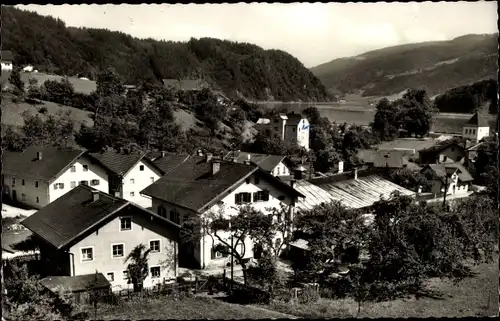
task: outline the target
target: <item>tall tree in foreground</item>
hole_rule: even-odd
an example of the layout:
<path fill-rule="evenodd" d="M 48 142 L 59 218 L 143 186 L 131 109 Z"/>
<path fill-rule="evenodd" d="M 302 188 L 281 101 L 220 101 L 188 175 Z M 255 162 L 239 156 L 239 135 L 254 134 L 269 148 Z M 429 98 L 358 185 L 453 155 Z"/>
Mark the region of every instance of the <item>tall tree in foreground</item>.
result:
<path fill-rule="evenodd" d="M 400 124 L 399 115 L 400 111 L 398 107 L 395 103 L 389 101 L 387 98 L 383 98 L 383 99 L 379 101 L 376 107 L 376 111 L 373 122 L 370 125 L 374 134 L 378 136 L 380 140 L 385 141 L 389 141 L 394 139 L 398 137 Z"/>
<path fill-rule="evenodd" d="M 18 102 L 22 101 L 23 100 L 25 96 L 25 92 L 24 83 L 22 80 L 20 76 L 20 69 L 21 68 L 17 67 L 13 69 L 9 78 L 9 82 L 12 84 L 13 88 L 13 94 L 14 94 L 17 101 Z"/>
<path fill-rule="evenodd" d="M 125 262 L 130 262 L 127 266 L 129 280 L 128 282 L 133 284 L 134 292 L 141 292 L 143 288 L 143 282 L 147 277 L 149 273 L 148 256 L 149 258 L 150 249 L 143 244 L 139 244 L 129 253 L 125 259 Z"/>
<path fill-rule="evenodd" d="M 410 89 L 404 94 L 402 99 L 397 102 L 401 107 L 401 122 L 402 128 L 406 130 L 407 134 L 411 136 L 422 137 L 426 136 L 431 129 L 433 122 L 433 117 L 436 112 L 436 110 L 425 90 Z"/>

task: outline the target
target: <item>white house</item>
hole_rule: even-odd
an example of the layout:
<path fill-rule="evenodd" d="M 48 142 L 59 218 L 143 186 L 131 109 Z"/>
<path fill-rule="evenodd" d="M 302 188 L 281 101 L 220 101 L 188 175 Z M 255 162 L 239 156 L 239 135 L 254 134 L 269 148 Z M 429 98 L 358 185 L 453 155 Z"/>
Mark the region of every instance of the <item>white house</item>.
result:
<path fill-rule="evenodd" d="M 480 141 L 484 138 L 490 136 L 490 128 L 488 123 L 477 111 L 469 120 L 468 122 L 463 125 L 462 130 L 462 136 L 466 139 L 470 140 L 471 142 L 476 143 Z"/>
<path fill-rule="evenodd" d="M 155 183 L 147 187 L 142 193 L 153 198 L 153 210 L 162 216 L 182 225 L 186 223 L 193 216 L 207 217 L 209 213 L 223 213 L 226 217 L 237 214 L 239 206 L 247 204 L 268 214 L 270 208 L 280 208 L 282 204 L 287 207 L 287 217 L 283 218 L 292 223 L 295 203 L 298 198 L 303 196 L 289 185 L 256 166 L 224 161 L 220 161 L 209 154 L 203 156 L 193 156 L 179 166 L 175 170 L 168 173 Z M 205 235 L 199 243 L 191 242 L 184 243 L 178 252 L 184 254 L 179 259 L 182 264 L 190 263 L 199 268 L 216 267 L 227 265 L 229 259 L 220 253 L 213 250 L 218 243 L 217 238 L 214 243 L 209 232 L 202 231 Z M 254 245 L 251 239 L 247 238 L 244 242 L 244 247 L 239 247 L 238 251 L 244 251 L 244 258 L 251 258 L 254 254 Z M 229 241 L 229 233 L 218 231 L 222 238 Z M 277 234 L 275 241 L 282 241 Z"/>
<path fill-rule="evenodd" d="M 1 70 L 4 71 L 12 71 L 13 69 L 13 55 L 11 51 L 1 51 L 0 56 L 1 54 Z"/>
<path fill-rule="evenodd" d="M 307 150 L 309 150 L 309 137 L 310 125 L 308 119 L 302 115 L 292 112 L 288 114 L 280 114 L 271 119 L 262 118 L 257 121 L 257 129 L 262 132 L 268 135 L 274 134 L 281 138 L 281 140 L 304 147 Z"/>
<path fill-rule="evenodd" d="M 24 73 L 25 72 L 32 72 L 34 68 L 33 66 L 29 65 L 26 66 L 22 69 Z"/>
<path fill-rule="evenodd" d="M 446 190 L 446 195 L 457 196 L 463 196 L 467 195 L 473 180 L 472 176 L 462 164 L 458 163 L 444 163 L 440 164 L 428 164 L 420 171 L 429 178 L 432 184 L 431 191 L 433 193 L 438 197 L 443 195 Z"/>
<path fill-rule="evenodd" d="M 104 192 L 109 192 L 107 169 L 82 150 L 68 149 L 61 149 L 54 147 L 42 147 L 34 146 L 27 149 L 23 152 L 16 152 L 4 151 L 2 157 L 3 164 L 2 173 L 2 183 L 4 195 L 8 196 L 11 200 L 39 209 L 54 201 L 72 189 L 81 184 L 89 185 Z"/>
<path fill-rule="evenodd" d="M 152 203 L 150 198 L 139 194 L 143 189 L 155 182 L 165 173 L 142 153 L 135 152 L 129 153 L 120 152 L 108 149 L 102 153 L 92 153 L 90 155 L 99 161 L 109 172 L 109 190 L 109 194 L 116 196 L 135 203 L 146 208 L 151 207 Z"/>
<path fill-rule="evenodd" d="M 227 153 L 224 159 L 228 161 L 233 161 L 239 163 L 245 163 L 254 164 L 260 167 L 260 168 L 274 176 L 289 176 L 292 172 L 293 166 L 286 156 L 280 155 L 263 154 L 244 152 L 237 151 Z"/>
<path fill-rule="evenodd" d="M 52 276 L 67 276 L 71 277 L 94 274 L 96 271 L 106 276 L 114 291 L 133 287 L 129 282 L 127 255 L 137 246 L 141 244 L 152 250 L 148 256 L 149 274 L 144 283 L 144 288 L 175 279 L 178 273 L 177 247 L 180 226 L 159 216 L 153 212 L 143 208 L 134 203 L 118 198 L 85 185 L 81 185 L 67 193 L 23 221 L 22 224 L 34 233 L 40 241 L 40 255 L 43 275 Z"/>

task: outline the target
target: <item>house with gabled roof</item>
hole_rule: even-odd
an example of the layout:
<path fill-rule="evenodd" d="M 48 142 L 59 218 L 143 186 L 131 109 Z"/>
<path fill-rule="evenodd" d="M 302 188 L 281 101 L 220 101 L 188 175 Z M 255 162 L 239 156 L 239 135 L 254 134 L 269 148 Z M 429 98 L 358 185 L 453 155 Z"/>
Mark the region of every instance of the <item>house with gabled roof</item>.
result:
<path fill-rule="evenodd" d="M 101 153 L 91 153 L 90 155 L 99 161 L 109 172 L 109 189 L 108 193 L 117 197 L 125 199 L 129 201 L 134 202 L 146 208 L 151 206 L 151 199 L 146 196 L 140 195 L 141 190 L 158 180 L 165 172 L 161 169 L 142 152 L 131 152 L 129 153 L 116 151 L 111 149 L 108 149 Z"/>
<path fill-rule="evenodd" d="M 258 166 L 269 173 L 274 176 L 287 176 L 291 174 L 293 168 L 291 168 L 291 163 L 286 156 L 282 155 L 262 154 L 237 151 L 226 153 L 224 160 L 237 162 L 238 163 L 249 163 L 254 164 Z"/>
<path fill-rule="evenodd" d="M 444 163 L 440 164 L 427 164 L 421 171 L 432 183 L 431 190 L 436 196 L 443 195 L 446 190 L 446 195 L 457 196 L 468 196 L 469 191 L 473 180 L 473 177 L 465 167 L 465 166 L 459 163 Z"/>
<path fill-rule="evenodd" d="M 106 276 L 115 290 L 129 287 L 126 257 L 139 243 L 151 250 L 148 256 L 149 274 L 144 283 L 144 287 L 150 287 L 177 277 L 177 257 L 180 226 L 132 202 L 118 198 L 85 185 L 80 185 L 24 220 L 22 224 L 34 234 L 39 242 L 41 264 L 44 269 L 43 276 L 79 276 L 93 274 L 97 271 Z"/>
<path fill-rule="evenodd" d="M 476 143 L 480 141 L 484 138 L 490 136 L 490 127 L 487 121 L 483 118 L 479 112 L 475 112 L 471 118 L 463 125 L 462 130 L 462 136 L 466 139 L 470 140 L 472 142 Z"/>
<path fill-rule="evenodd" d="M 260 118 L 257 122 L 256 128 L 262 133 L 268 136 L 273 134 L 278 136 L 283 141 L 285 141 L 291 144 L 295 144 L 308 150 L 309 150 L 309 137 L 310 125 L 308 120 L 305 116 L 291 112 L 292 113 L 275 115 L 272 119 Z"/>
<path fill-rule="evenodd" d="M 220 213 L 230 216 L 237 214 L 240 206 L 249 205 L 265 213 L 269 213 L 270 207 L 279 209 L 282 205 L 287 207 L 288 211 L 286 219 L 293 222 L 295 204 L 299 197 L 305 197 L 289 185 L 265 171 L 258 166 L 225 161 L 214 158 L 210 153 L 203 156 L 193 156 L 153 184 L 144 189 L 142 193 L 151 197 L 153 201 L 153 210 L 162 216 L 182 225 L 189 221 L 195 216 L 201 217 L 211 212 Z M 226 265 L 227 259 L 214 249 L 217 244 L 213 242 L 210 236 L 206 235 L 198 242 L 189 242 L 183 243 L 180 252 L 183 256 L 180 260 L 192 261 L 198 268 Z M 253 254 L 253 242 L 247 238 L 239 251 L 247 258 L 251 258 Z M 224 238 L 228 237 L 227 233 L 217 232 Z"/>
<path fill-rule="evenodd" d="M 28 206 L 39 209 L 54 201 L 72 189 L 81 184 L 89 185 L 104 192 L 109 192 L 107 169 L 100 163 L 83 150 L 65 148 L 33 146 L 21 152 L 4 151 L 2 157 L 2 183 L 4 195 L 15 202 L 19 202 Z"/>
<path fill-rule="evenodd" d="M 182 153 L 169 153 L 162 151 L 155 152 L 151 152 L 146 155 L 149 159 L 165 173 L 167 173 L 173 170 L 178 166 L 190 158 L 191 156 L 190 154 Z"/>
<path fill-rule="evenodd" d="M 450 139 L 439 143 L 433 146 L 424 149 L 419 151 L 419 164 L 429 164 L 444 163 L 463 162 L 466 156 L 466 152 L 464 146 L 460 144 L 454 139 Z"/>

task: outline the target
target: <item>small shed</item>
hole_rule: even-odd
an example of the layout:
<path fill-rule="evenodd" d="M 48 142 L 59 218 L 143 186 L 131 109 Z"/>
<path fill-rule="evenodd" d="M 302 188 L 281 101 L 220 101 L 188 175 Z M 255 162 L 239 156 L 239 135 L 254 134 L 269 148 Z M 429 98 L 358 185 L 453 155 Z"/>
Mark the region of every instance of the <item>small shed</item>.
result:
<path fill-rule="evenodd" d="M 45 278 L 40 281 L 42 285 L 55 294 L 60 290 L 66 290 L 72 292 L 75 302 L 80 302 L 89 298 L 90 287 L 95 280 L 96 274 L 85 274 L 87 275 L 69 276 L 50 276 Z M 97 279 L 92 288 L 97 291 L 99 297 L 103 297 L 111 293 L 111 284 L 102 273 L 97 273 Z"/>

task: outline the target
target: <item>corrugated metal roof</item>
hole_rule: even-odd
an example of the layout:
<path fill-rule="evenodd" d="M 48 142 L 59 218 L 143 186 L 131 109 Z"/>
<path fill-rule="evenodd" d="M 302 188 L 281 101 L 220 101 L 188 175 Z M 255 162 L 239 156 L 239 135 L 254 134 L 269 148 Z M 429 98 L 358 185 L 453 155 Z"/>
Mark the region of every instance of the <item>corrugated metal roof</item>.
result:
<path fill-rule="evenodd" d="M 385 179 L 378 175 L 371 175 L 362 178 L 346 180 L 323 185 L 321 187 L 347 206 L 353 208 L 361 208 L 370 206 L 379 201 L 381 196 L 385 198 L 389 198 L 392 192 L 397 191 L 406 196 L 413 196 L 415 193 Z"/>
<path fill-rule="evenodd" d="M 322 203 L 329 203 L 335 200 L 340 200 L 333 197 L 334 196 L 321 188 L 304 180 L 300 180 L 295 183 L 294 188 L 306 197 L 299 200 L 296 205 L 296 208 L 300 210 L 308 210 Z"/>

